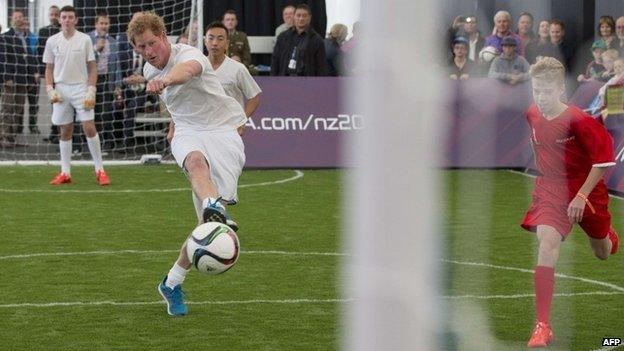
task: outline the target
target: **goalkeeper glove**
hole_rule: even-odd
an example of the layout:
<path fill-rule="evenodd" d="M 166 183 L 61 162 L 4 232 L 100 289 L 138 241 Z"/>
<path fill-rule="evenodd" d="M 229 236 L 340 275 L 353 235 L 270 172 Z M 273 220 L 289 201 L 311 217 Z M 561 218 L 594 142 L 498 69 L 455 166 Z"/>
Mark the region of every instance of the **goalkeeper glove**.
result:
<path fill-rule="evenodd" d="M 85 110 L 90 110 L 94 108 L 95 107 L 96 99 L 96 87 L 94 86 L 88 86 L 84 101 L 83 106 Z"/>
<path fill-rule="evenodd" d="M 48 85 L 46 89 L 49 99 L 52 104 L 61 102 L 64 100 L 63 99 L 60 93 L 54 89 L 54 87 L 50 85 Z"/>

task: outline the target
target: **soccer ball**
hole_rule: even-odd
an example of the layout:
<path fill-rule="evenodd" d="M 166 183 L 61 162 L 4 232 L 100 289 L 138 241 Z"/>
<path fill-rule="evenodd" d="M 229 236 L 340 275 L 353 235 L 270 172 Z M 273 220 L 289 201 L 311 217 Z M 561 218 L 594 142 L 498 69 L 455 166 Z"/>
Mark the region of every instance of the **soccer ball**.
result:
<path fill-rule="evenodd" d="M 499 55 L 498 51 L 495 47 L 491 46 L 487 46 L 482 49 L 479 53 L 479 58 L 484 62 L 490 63 L 495 57 Z"/>
<path fill-rule="evenodd" d="M 223 273 L 232 267 L 236 262 L 238 258 L 240 250 L 239 240 L 235 232 L 228 226 L 224 224 L 216 222 L 207 222 L 195 228 L 187 240 L 186 247 L 186 251 L 189 259 L 193 265 L 199 272 L 210 275 L 214 275 Z"/>

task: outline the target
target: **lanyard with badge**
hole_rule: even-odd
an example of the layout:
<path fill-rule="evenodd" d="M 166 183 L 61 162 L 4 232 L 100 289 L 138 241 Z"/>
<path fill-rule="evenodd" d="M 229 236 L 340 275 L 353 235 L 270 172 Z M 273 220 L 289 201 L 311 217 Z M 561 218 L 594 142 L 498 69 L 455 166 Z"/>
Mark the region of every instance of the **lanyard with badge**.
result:
<path fill-rule="evenodd" d="M 296 55 L 297 57 L 297 50 L 298 46 L 294 46 L 292 51 L 288 66 L 289 69 L 292 70 L 296 70 L 297 62 Z"/>
<path fill-rule="evenodd" d="M 307 34 L 303 38 L 299 37 L 297 43 L 293 48 L 289 62 L 288 67 L 291 74 L 297 74 L 297 61 L 302 59 L 301 55 L 307 43 Z M 303 66 L 300 63 L 299 70 L 301 70 Z M 300 46 L 303 49 L 299 49 Z"/>

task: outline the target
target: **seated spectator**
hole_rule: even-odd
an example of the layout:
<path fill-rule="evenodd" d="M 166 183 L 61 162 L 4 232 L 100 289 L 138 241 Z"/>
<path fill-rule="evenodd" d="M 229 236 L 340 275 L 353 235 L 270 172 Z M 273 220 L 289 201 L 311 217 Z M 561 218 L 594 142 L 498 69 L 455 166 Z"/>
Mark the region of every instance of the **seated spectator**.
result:
<path fill-rule="evenodd" d="M 328 72 L 324 42 L 320 35 L 310 26 L 311 18 L 311 9 L 305 4 L 300 4 L 296 6 L 294 26 L 290 29 L 280 35 L 277 40 L 271 60 L 271 76 L 326 76 Z"/>
<path fill-rule="evenodd" d="M 344 69 L 343 54 L 341 48 L 341 46 L 344 42 L 348 33 L 348 28 L 343 24 L 337 23 L 332 26 L 327 38 L 324 41 L 327 63 L 330 76 L 339 76 L 344 75 Z"/>
<path fill-rule="evenodd" d="M 494 59 L 489 72 L 488 77 L 498 79 L 513 85 L 525 81 L 529 79 L 529 65 L 525 58 L 517 54 L 517 49 L 518 41 L 512 35 L 504 38 L 501 44 L 503 49 L 502 54 Z"/>
<path fill-rule="evenodd" d="M 532 29 L 533 27 L 534 19 L 531 13 L 527 12 L 520 13 L 518 20 L 516 33 L 520 38 L 520 44 L 522 52 L 524 52 L 526 58 L 526 47 L 531 43 L 537 41 L 537 37 Z"/>
<path fill-rule="evenodd" d="M 624 57 L 624 16 L 620 16 L 616 21 L 616 35 L 618 39 L 618 43 L 617 48 L 619 52 L 620 57 Z"/>
<path fill-rule="evenodd" d="M 494 19 L 495 27 L 492 35 L 488 36 L 485 41 L 485 46 L 492 46 L 496 48 L 499 52 L 502 52 L 502 44 L 503 38 L 508 37 L 513 37 L 519 44 L 521 40 L 519 36 L 511 31 L 511 15 L 506 11 L 499 11 L 495 14 Z M 518 55 L 524 56 L 524 52 L 522 50 L 520 46 L 516 46 L 515 49 Z"/>
<path fill-rule="evenodd" d="M 525 53 L 525 57 L 530 64 L 536 63 L 537 53 L 541 47 L 550 43 L 550 39 L 549 32 L 550 24 L 548 20 L 543 20 L 539 23 L 538 30 L 538 34 L 535 41 L 528 43 L 526 49 Z"/>
<path fill-rule="evenodd" d="M 605 43 L 608 49 L 618 49 L 618 40 L 616 40 L 616 29 L 615 20 L 610 16 L 606 15 L 600 17 L 598 27 L 597 29 L 599 34 L 599 39 L 602 39 Z"/>
<path fill-rule="evenodd" d="M 468 59 L 472 60 L 473 62 L 477 62 L 479 53 L 484 46 L 485 40 L 478 29 L 478 22 L 476 16 L 470 15 L 465 18 L 464 29 L 465 35 L 469 42 L 468 53 Z"/>
<path fill-rule="evenodd" d="M 475 63 L 467 57 L 469 43 L 467 39 L 463 37 L 457 37 L 453 42 L 452 52 L 453 50 L 453 57 L 449 59 L 448 66 L 448 70 L 449 78 L 457 80 L 466 80 L 472 75 L 475 69 Z"/>
<path fill-rule="evenodd" d="M 602 63 L 602 53 L 607 50 L 606 46 L 603 40 L 596 40 L 591 47 L 591 51 L 594 59 L 588 64 L 584 74 L 579 75 L 576 79 L 580 82 L 583 82 L 596 79 L 605 69 Z"/>
<path fill-rule="evenodd" d="M 278 26 L 275 31 L 275 36 L 276 38 L 283 32 L 289 29 L 293 26 L 294 22 L 294 18 L 295 6 L 291 5 L 288 5 L 283 8 L 282 15 L 283 19 L 283 23 Z"/>
<path fill-rule="evenodd" d="M 604 71 L 597 75 L 596 78 L 597 80 L 606 82 L 613 78 L 615 74 L 614 67 L 614 63 L 619 57 L 617 50 L 610 49 L 602 53 L 602 62 L 604 67 Z"/>

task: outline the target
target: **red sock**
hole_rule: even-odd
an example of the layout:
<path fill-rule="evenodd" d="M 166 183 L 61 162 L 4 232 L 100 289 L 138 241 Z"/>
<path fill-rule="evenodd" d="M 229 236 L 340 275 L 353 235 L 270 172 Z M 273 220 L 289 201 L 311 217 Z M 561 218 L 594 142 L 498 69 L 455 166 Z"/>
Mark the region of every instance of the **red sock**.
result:
<path fill-rule="evenodd" d="M 549 322 L 550 311 L 552 299 L 554 292 L 554 268 L 543 266 L 535 266 L 534 277 L 535 290 L 536 300 L 535 298 L 536 306 L 536 313 L 538 322 L 550 323 Z"/>

